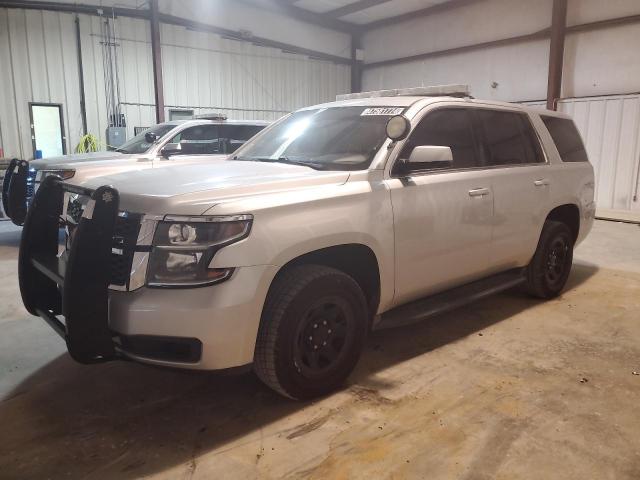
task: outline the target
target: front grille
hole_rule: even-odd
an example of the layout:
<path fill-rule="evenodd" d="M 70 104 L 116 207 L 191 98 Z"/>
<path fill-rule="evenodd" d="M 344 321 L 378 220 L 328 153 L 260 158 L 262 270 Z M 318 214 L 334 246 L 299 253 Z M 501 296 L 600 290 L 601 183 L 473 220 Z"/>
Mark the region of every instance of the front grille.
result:
<path fill-rule="evenodd" d="M 117 216 L 113 240 L 113 250 L 111 256 L 111 283 L 115 285 L 123 286 L 127 285 L 131 270 L 138 235 L 140 227 L 141 215 L 135 214 L 128 214 L 125 216 Z"/>
<path fill-rule="evenodd" d="M 112 247 L 110 268 L 111 272 L 111 285 L 126 286 L 128 282 L 130 274 L 142 217 L 140 214 L 133 214 L 126 212 L 121 212 L 116 219 Z M 73 240 L 74 232 L 82 217 L 84 209 L 84 205 L 79 196 L 71 195 L 67 204 L 67 224 L 68 234 L 67 249 L 69 249 Z"/>
<path fill-rule="evenodd" d="M 26 203 L 30 206 L 36 191 L 36 171 L 31 169 L 30 168 L 27 174 L 26 185 Z"/>

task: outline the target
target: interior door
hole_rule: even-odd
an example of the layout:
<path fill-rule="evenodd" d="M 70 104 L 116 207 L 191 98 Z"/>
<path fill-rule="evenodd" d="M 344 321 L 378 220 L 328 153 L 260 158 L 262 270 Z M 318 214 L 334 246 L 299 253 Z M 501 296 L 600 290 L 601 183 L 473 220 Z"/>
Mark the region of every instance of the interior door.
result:
<path fill-rule="evenodd" d="M 399 304 L 479 278 L 487 271 L 492 229 L 493 201 L 490 183 L 490 173 L 481 169 L 481 161 L 468 108 L 440 108 L 427 114 L 415 128 L 402 150 L 392 169 L 389 182 L 394 218 L 396 269 L 396 295 L 393 303 Z M 453 154 L 453 164 L 414 169 L 403 173 L 402 160 L 408 158 L 414 147 L 420 145 L 450 146 Z"/>
<path fill-rule="evenodd" d="M 62 106 L 58 104 L 30 103 L 31 131 L 32 141 L 35 159 L 37 150 L 42 151 L 42 158 L 54 157 L 66 154 L 66 150 L 62 110 Z"/>

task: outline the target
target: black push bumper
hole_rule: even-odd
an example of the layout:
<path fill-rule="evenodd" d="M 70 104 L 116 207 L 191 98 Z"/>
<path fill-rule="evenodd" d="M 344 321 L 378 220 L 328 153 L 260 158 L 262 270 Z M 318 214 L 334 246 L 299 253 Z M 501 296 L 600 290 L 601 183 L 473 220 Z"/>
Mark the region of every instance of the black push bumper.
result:
<path fill-rule="evenodd" d="M 113 333 L 109 330 L 108 321 L 109 286 L 111 282 L 111 260 L 114 231 L 118 214 L 119 196 L 117 189 L 105 186 L 92 191 L 64 184 L 59 177 L 50 176 L 43 181 L 26 215 L 20 247 L 19 260 L 19 284 L 24 305 L 31 314 L 41 316 L 65 339 L 70 355 L 80 363 L 93 363 L 111 359 L 117 356 Z M 66 192 L 90 196 L 90 200 L 74 230 L 73 238 L 66 262 L 58 257 L 59 230 L 66 220 L 61 217 Z"/>
<path fill-rule="evenodd" d="M 2 188 L 2 202 L 5 215 L 11 219 L 13 223 L 20 226 L 24 224 L 35 186 L 35 178 L 30 176 L 29 163 L 23 160 L 12 159 L 5 173 Z"/>

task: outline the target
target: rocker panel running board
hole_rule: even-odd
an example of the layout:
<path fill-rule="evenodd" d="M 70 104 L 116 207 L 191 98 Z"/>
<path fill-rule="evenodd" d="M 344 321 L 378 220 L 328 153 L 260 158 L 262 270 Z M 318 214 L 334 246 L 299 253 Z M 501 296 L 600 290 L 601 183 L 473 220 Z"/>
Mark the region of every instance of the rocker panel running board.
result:
<path fill-rule="evenodd" d="M 450 311 L 483 298 L 520 285 L 526 281 L 523 269 L 515 269 L 486 278 L 400 306 L 382 314 L 378 322 L 373 324 L 373 330 L 377 330 L 400 327 L 417 323 L 436 315 Z"/>

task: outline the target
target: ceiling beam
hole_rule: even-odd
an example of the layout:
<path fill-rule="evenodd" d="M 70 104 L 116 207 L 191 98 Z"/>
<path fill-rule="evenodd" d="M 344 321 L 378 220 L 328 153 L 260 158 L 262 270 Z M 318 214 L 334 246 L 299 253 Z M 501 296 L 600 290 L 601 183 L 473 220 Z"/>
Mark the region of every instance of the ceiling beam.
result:
<path fill-rule="evenodd" d="M 322 13 L 322 15 L 334 18 L 338 18 L 354 13 L 370 8 L 377 5 L 389 2 L 391 0 L 359 0 L 354 2 L 332 10 L 327 11 Z"/>
<path fill-rule="evenodd" d="M 343 57 L 309 49 L 259 36 L 246 36 L 246 33 L 191 20 L 184 18 L 158 12 L 158 21 L 162 23 L 180 26 L 193 30 L 216 34 L 226 38 L 247 42 L 260 46 L 279 49 L 288 53 L 300 54 L 315 59 L 341 64 L 351 65 L 352 61 L 350 57 Z M 22 0 L 0 0 L 0 8 L 11 8 L 45 10 L 92 15 L 100 15 L 100 11 L 109 16 L 113 13 L 115 16 L 136 18 L 150 20 L 150 9 L 135 9 L 119 7 L 102 7 L 93 5 L 74 3 L 61 3 L 46 1 Z"/>
<path fill-rule="evenodd" d="M 223 37 L 240 41 L 246 41 L 261 46 L 279 49 L 287 53 L 293 53 L 307 56 L 314 59 L 329 61 L 334 63 L 351 65 L 352 61 L 349 57 L 343 57 L 305 48 L 298 46 L 258 36 L 247 36 L 242 32 L 215 26 L 171 15 L 160 13 L 159 20 L 163 23 L 181 26 L 191 30 L 211 33 L 219 35 Z"/>
<path fill-rule="evenodd" d="M 252 7 L 270 10 L 298 20 L 325 28 L 351 34 L 359 29 L 357 25 L 326 16 L 318 13 L 301 8 L 293 4 L 292 0 L 272 0 L 267 4 L 260 2 L 254 2 L 250 0 L 235 0 Z"/>
<path fill-rule="evenodd" d="M 550 38 L 551 34 L 551 28 L 546 28 L 532 33 L 474 44 L 418 54 L 404 57 L 394 58 L 364 64 L 361 68 L 368 69 L 383 66 L 423 60 L 431 58 L 446 56 L 473 51 L 502 46 Z M 571 34 L 604 29 L 613 27 L 640 23 L 640 14 L 614 18 L 569 26 L 566 27 L 566 34 Z"/>
<path fill-rule="evenodd" d="M 54 11 L 76 13 L 94 15 L 99 15 L 100 10 L 106 15 L 124 16 L 134 18 L 149 19 L 149 10 L 145 9 L 135 9 L 131 8 L 81 4 L 77 3 L 64 3 L 49 1 L 19 0 L 0 0 L 0 8 L 9 8 L 32 9 Z"/>
<path fill-rule="evenodd" d="M 366 31 L 377 28 L 388 26 L 421 17 L 425 17 L 433 14 L 440 13 L 457 8 L 468 6 L 486 0 L 451 0 L 437 4 L 418 10 L 391 17 L 360 25 L 361 28 Z"/>

